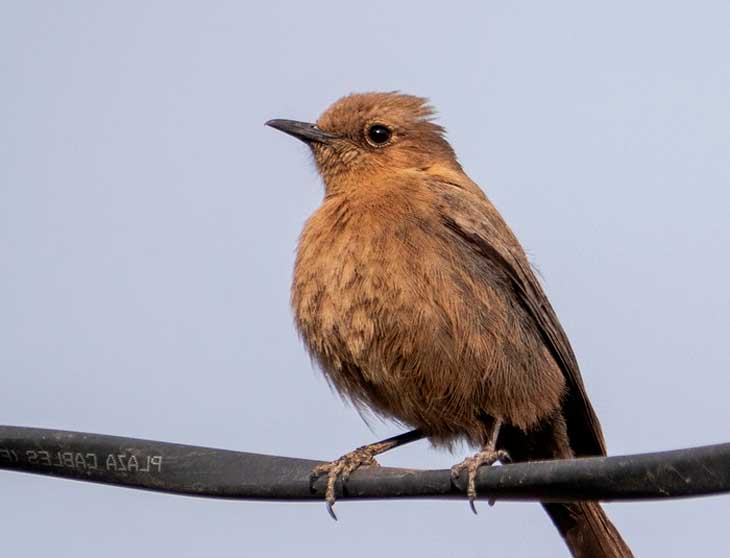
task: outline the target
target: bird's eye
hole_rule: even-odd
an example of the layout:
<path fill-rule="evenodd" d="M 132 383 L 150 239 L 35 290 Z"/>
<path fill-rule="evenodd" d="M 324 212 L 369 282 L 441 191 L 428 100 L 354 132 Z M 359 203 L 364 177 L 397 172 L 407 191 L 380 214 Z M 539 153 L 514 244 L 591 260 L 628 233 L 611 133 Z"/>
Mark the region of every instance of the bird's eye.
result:
<path fill-rule="evenodd" d="M 382 146 L 390 141 L 392 134 L 392 130 L 383 124 L 373 124 L 367 129 L 366 133 L 368 141 L 373 145 L 378 146 Z"/>

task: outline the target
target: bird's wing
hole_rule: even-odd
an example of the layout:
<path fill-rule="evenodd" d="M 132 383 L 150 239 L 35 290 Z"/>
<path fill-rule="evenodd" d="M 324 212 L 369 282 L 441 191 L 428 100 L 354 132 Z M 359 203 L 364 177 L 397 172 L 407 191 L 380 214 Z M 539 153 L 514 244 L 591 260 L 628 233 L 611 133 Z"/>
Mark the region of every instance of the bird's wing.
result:
<path fill-rule="evenodd" d="M 503 272 L 514 292 L 515 296 L 533 319 L 545 342 L 561 369 L 566 379 L 568 390 L 563 408 L 572 450 L 576 456 L 605 455 L 606 449 L 600 423 L 587 395 L 577 361 L 566 334 L 533 271 L 524 252 L 516 238 L 492 204 L 478 191 L 473 191 L 476 186 L 465 189 L 461 184 L 442 183 L 438 188 L 441 218 L 444 226 L 482 257 L 487 258 Z"/>

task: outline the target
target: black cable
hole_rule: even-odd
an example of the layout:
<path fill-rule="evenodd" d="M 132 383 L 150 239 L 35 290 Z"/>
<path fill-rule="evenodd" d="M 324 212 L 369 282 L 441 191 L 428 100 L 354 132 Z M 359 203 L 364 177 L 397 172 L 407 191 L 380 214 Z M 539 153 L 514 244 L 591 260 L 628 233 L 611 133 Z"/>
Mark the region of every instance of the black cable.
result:
<path fill-rule="evenodd" d="M 318 461 L 256 454 L 104 435 L 0 425 L 0 469 L 5 469 L 170 493 L 219 498 L 258 500 L 311 500 L 324 498 L 325 479 L 320 479 L 310 488 L 309 474 Z M 577 500 L 636 500 L 686 497 L 730 492 L 730 443 L 664 452 L 610 457 L 527 463 L 481 468 L 476 487 L 481 497 L 502 500 L 572 501 Z M 343 489 L 338 487 L 340 499 L 412 498 L 464 498 L 464 478 L 452 483 L 449 470 L 419 470 L 388 468 L 368 468 L 355 472 Z"/>

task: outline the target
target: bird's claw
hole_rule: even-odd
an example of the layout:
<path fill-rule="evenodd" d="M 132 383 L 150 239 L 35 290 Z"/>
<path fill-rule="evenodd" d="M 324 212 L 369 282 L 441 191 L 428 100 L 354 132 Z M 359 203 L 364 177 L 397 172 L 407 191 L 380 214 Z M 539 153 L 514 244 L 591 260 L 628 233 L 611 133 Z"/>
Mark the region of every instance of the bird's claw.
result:
<path fill-rule="evenodd" d="M 328 512 L 330 516 L 333 520 L 337 521 L 338 519 L 334 510 L 334 501 L 330 502 L 329 499 L 326 503 L 326 507 Z"/>
<path fill-rule="evenodd" d="M 509 454 L 503 450 L 492 450 L 486 449 L 478 453 L 451 467 L 451 476 L 454 480 L 458 478 L 463 470 L 466 470 L 468 474 L 467 481 L 467 496 L 470 508 L 475 515 L 478 513 L 475 504 L 477 496 L 475 482 L 478 469 L 483 465 L 491 465 L 498 461 L 505 463 L 510 461 Z M 494 505 L 494 499 L 490 497 L 489 502 L 490 506 Z"/>
<path fill-rule="evenodd" d="M 339 478 L 344 485 L 352 473 L 359 468 L 363 466 L 369 466 L 380 467 L 374 456 L 378 453 L 369 447 L 371 446 L 364 446 L 347 454 L 332 462 L 322 464 L 314 468 L 310 475 L 310 483 L 314 483 L 321 475 L 327 475 L 327 483 L 325 495 L 327 510 L 330 516 L 336 521 L 337 517 L 334 510 L 334 506 L 336 501 L 336 483 Z"/>

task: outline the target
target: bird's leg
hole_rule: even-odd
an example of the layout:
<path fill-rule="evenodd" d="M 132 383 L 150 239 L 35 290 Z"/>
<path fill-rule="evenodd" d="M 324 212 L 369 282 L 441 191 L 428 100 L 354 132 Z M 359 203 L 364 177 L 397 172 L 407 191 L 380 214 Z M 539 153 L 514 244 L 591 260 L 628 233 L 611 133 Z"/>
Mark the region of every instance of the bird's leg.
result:
<path fill-rule="evenodd" d="M 378 466 L 375 456 L 402 445 L 421 439 L 425 436 L 420 430 L 415 430 L 374 443 L 360 447 L 332 462 L 323 464 L 314 468 L 311 474 L 312 483 L 320 476 L 327 474 L 326 500 L 328 511 L 334 520 L 338 519 L 334 513 L 335 495 L 335 485 L 338 478 L 344 483 L 355 470 L 362 466 Z"/>
<path fill-rule="evenodd" d="M 501 419 L 495 418 L 492 425 L 491 431 L 488 437 L 487 442 L 482 450 L 476 454 L 455 465 L 451 469 L 451 476 L 455 479 L 459 477 L 462 470 L 466 470 L 468 474 L 467 491 L 467 495 L 471 509 L 476 514 L 475 500 L 477 495 L 475 485 L 476 474 L 480 466 L 485 465 L 491 465 L 497 461 L 507 462 L 510 460 L 509 455 L 505 450 L 496 450 L 496 445 L 502 421 Z M 490 500 L 490 506 L 494 502 Z"/>

